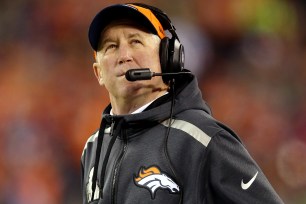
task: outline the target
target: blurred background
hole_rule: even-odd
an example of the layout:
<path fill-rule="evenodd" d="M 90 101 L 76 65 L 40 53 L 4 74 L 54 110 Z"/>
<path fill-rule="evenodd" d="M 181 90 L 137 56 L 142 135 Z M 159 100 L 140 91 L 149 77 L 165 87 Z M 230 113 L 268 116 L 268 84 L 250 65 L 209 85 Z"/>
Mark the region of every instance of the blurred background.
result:
<path fill-rule="evenodd" d="M 124 3 L 125 1 L 102 0 L 98 1 L 72 0 L 0 0 L 0 175 L 0 204 L 81 204 L 80 159 L 84 145 L 88 137 L 98 128 L 102 111 L 109 102 L 107 92 L 98 85 L 92 70 L 93 54 L 88 42 L 87 35 L 88 27 L 94 15 L 103 7 L 113 3 Z M 169 0 L 148 1 L 142 2 L 154 5 L 165 11 L 172 20 L 186 51 L 186 67 L 196 74 L 205 100 L 211 105 L 214 117 L 230 126 L 240 136 L 248 150 L 261 167 L 276 190 L 285 202 L 291 204 L 306 204 L 306 25 L 306 3 L 302 0 Z"/>

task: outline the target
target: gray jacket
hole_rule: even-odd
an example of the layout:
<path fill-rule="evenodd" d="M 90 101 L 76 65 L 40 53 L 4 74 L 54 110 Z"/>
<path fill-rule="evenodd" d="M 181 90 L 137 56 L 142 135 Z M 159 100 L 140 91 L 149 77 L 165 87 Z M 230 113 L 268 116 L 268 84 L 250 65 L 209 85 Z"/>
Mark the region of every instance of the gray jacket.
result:
<path fill-rule="evenodd" d="M 157 100 L 141 113 L 135 114 L 115 116 L 109 115 L 110 105 L 104 111 L 100 129 L 88 139 L 81 158 L 82 168 L 82 181 L 83 203 L 116 204 L 177 204 L 181 203 L 188 204 L 225 203 L 267 203 L 271 204 L 283 203 L 271 186 L 261 169 L 251 157 L 238 137 L 234 132 L 211 116 L 209 108 L 203 100 L 195 76 L 185 77 L 176 81 L 175 94 L 171 93 Z M 174 94 L 175 100 L 171 99 Z"/>

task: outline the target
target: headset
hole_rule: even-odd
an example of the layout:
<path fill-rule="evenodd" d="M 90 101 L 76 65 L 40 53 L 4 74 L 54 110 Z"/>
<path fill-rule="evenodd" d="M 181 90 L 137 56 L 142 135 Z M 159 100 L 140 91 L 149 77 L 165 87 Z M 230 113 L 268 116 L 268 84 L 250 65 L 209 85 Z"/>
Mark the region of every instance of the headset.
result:
<path fill-rule="evenodd" d="M 171 38 L 167 37 L 167 36 L 162 39 L 161 40 L 159 52 L 160 58 L 161 69 L 162 73 L 176 73 L 181 72 L 184 68 L 185 57 L 184 52 L 184 47 L 180 42 L 178 36 L 175 31 L 176 30 L 172 23 L 170 19 L 166 14 L 166 13 L 159 9 L 155 7 L 141 3 L 132 3 L 130 4 L 134 5 L 149 9 L 156 17 L 160 22 L 164 29 L 164 30 L 168 30 L 171 34 L 172 36 Z M 166 83 L 170 80 L 169 76 L 163 75 L 165 76 L 162 76 L 164 82 Z"/>

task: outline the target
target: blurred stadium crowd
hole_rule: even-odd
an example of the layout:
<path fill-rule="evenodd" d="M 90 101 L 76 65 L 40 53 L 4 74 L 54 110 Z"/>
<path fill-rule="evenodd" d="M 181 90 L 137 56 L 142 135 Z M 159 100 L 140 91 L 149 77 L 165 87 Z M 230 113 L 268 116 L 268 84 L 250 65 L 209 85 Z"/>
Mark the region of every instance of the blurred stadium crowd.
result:
<path fill-rule="evenodd" d="M 87 30 L 93 16 L 103 7 L 112 3 L 122 3 L 126 1 L 42 0 L 0 0 L 0 7 L 0 197 L 0 204 L 40 204 L 81 203 L 80 174 L 80 157 L 88 136 L 98 128 L 103 108 L 109 103 L 106 91 L 98 85 L 92 71 L 93 56 L 87 38 Z M 158 6 L 170 16 L 185 47 L 186 53 L 186 67 L 197 75 L 204 97 L 210 105 L 216 118 L 232 127 L 242 139 L 245 145 L 266 174 L 271 183 L 286 203 L 293 204 L 306 204 L 306 20 L 306 3 L 302 0 L 184 0 L 152 1 L 147 0 L 142 2 Z"/>

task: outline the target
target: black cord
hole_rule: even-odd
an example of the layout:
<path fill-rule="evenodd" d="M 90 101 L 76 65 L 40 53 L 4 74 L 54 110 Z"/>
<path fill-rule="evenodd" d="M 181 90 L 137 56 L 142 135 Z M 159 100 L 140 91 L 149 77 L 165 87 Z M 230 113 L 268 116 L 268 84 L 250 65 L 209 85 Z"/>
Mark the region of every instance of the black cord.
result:
<path fill-rule="evenodd" d="M 167 146 L 168 140 L 170 133 L 170 131 L 173 119 L 173 113 L 175 102 L 175 79 L 172 79 L 170 82 L 170 92 L 172 95 L 171 105 L 170 112 L 170 116 L 168 125 L 165 139 L 165 143 L 164 150 L 166 158 L 168 161 L 170 165 L 170 168 L 173 174 L 177 181 L 179 180 L 177 176 L 175 172 L 175 170 L 170 159 Z M 181 189 L 179 190 L 181 191 L 180 196 L 180 203 L 184 202 L 183 201 L 183 195 L 182 184 L 180 181 L 178 182 L 182 185 L 179 185 Z"/>
<path fill-rule="evenodd" d="M 97 146 L 96 150 L 95 159 L 94 170 L 92 179 L 92 192 L 91 201 L 93 201 L 97 183 L 97 178 L 99 162 L 100 158 L 100 154 L 102 146 L 104 136 L 104 132 L 106 127 L 106 121 L 104 117 L 103 117 L 101 121 L 98 135 L 97 142 Z"/>

